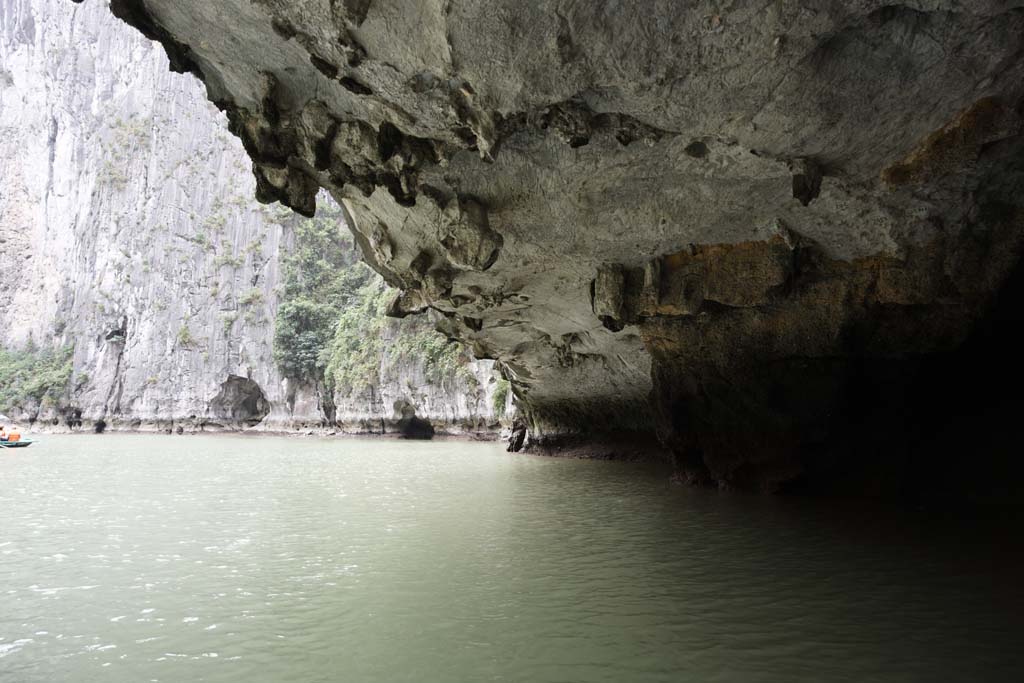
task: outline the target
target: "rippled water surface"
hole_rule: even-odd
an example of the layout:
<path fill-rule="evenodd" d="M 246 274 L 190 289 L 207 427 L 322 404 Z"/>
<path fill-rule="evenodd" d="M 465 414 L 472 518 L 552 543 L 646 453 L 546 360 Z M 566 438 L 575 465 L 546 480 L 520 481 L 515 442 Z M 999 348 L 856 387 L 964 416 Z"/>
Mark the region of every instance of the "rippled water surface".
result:
<path fill-rule="evenodd" d="M 1023 579 L 1018 534 L 1005 521 L 936 519 L 923 512 L 692 491 L 668 485 L 665 473 L 632 465 L 510 456 L 493 444 L 226 437 L 108 435 L 48 437 L 27 450 L 0 452 L 0 681 L 337 681 L 938 681 L 1024 681 Z"/>

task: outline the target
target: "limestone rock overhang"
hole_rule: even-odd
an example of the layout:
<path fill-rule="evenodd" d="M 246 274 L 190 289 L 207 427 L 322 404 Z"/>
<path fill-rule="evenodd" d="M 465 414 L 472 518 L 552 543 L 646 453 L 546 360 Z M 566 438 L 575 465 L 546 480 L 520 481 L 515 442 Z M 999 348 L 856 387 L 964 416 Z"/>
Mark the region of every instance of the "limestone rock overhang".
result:
<path fill-rule="evenodd" d="M 391 310 L 398 316 L 434 309 L 446 316 L 443 331 L 483 357 L 498 359 L 530 421 L 533 442 L 575 434 L 588 439 L 607 431 L 656 431 L 690 479 L 772 489 L 799 477 L 836 436 L 835 415 L 849 399 L 854 368 L 956 349 L 975 326 L 1018 261 L 1024 229 L 1022 122 L 1024 95 L 1024 2 L 993 0 L 739 2 L 718 14 L 707 3 L 646 2 L 615 5 L 515 0 L 346 0 L 335 2 L 160 0 L 111 0 L 111 11 L 166 47 L 173 68 L 200 77 L 252 159 L 259 197 L 311 215 L 318 189 L 325 188 L 345 207 L 365 260 L 401 291 Z"/>

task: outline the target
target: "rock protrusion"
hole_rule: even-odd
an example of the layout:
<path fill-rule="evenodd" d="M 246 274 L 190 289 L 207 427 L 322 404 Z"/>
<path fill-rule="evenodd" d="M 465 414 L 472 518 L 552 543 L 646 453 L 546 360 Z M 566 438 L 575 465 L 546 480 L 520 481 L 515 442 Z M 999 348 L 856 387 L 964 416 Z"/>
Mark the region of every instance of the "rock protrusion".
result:
<path fill-rule="evenodd" d="M 779 233 L 764 241 L 709 245 L 692 245 L 687 249 L 657 257 L 640 268 L 627 268 L 619 264 L 605 264 L 600 267 L 593 285 L 593 310 L 606 326 L 614 331 L 648 318 L 694 316 L 710 307 L 718 306 L 748 308 L 767 304 L 780 292 L 794 274 L 794 242 L 787 233 Z"/>
<path fill-rule="evenodd" d="M 621 330 L 624 326 L 625 271 L 622 265 L 616 264 L 602 264 L 598 269 L 593 285 L 593 310 L 606 328 L 616 332 Z"/>
<path fill-rule="evenodd" d="M 498 258 L 503 244 L 503 237 L 489 227 L 487 209 L 472 197 L 449 201 L 443 210 L 439 241 L 444 248 L 450 262 L 456 267 L 477 271 L 485 271 L 491 267 Z"/>
<path fill-rule="evenodd" d="M 418 314 L 426 311 L 429 306 L 423 299 L 421 292 L 417 290 L 402 290 L 395 298 L 389 306 L 386 312 L 386 316 L 394 318 L 404 318 L 410 315 Z"/>
<path fill-rule="evenodd" d="M 803 206 L 807 206 L 820 195 L 822 179 L 822 172 L 820 167 L 814 160 L 806 158 L 798 158 L 790 162 L 789 167 L 792 174 L 792 193 L 794 198 L 798 199 Z"/>
<path fill-rule="evenodd" d="M 920 184 L 973 166 L 985 145 L 1020 134 L 1024 127 L 1024 120 L 1014 108 L 1006 106 L 996 98 L 986 97 L 979 100 L 941 129 L 928 136 L 904 159 L 882 171 L 882 179 L 891 187 Z"/>
<path fill-rule="evenodd" d="M 385 266 L 390 263 L 394 255 L 394 245 L 383 223 L 379 223 L 374 229 L 370 236 L 370 244 L 378 264 Z"/>
<path fill-rule="evenodd" d="M 508 439 L 506 451 L 515 453 L 522 451 L 527 444 L 528 440 L 528 429 L 524 420 L 517 418 L 513 424 Z"/>

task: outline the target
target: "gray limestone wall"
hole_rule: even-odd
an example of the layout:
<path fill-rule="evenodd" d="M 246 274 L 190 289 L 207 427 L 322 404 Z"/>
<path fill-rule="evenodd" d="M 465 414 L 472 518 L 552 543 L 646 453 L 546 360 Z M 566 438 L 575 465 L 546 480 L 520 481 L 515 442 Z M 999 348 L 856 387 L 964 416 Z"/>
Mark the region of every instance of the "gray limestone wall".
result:
<path fill-rule="evenodd" d="M 207 101 L 202 83 L 190 76 L 170 73 L 164 51 L 113 17 L 103 2 L 77 4 L 47 0 L 0 0 L 0 264 L 0 346 L 12 349 L 59 346 L 75 348 L 70 395 L 58 405 L 20 406 L 20 418 L 58 427 L 79 423 L 86 429 L 100 421 L 111 428 L 194 430 L 219 428 L 378 430 L 394 421 L 394 401 L 409 400 L 420 414 L 456 430 L 495 423 L 491 398 L 497 381 L 490 361 L 472 365 L 480 387 L 471 393 L 460 387 L 430 386 L 416 366 L 382 377 L 376 401 L 338 406 L 338 425 L 326 423 L 321 390 L 283 378 L 273 362 L 273 336 L 283 256 L 292 244 L 291 211 L 257 204 L 249 162 L 238 139 L 228 133 L 225 116 Z"/>

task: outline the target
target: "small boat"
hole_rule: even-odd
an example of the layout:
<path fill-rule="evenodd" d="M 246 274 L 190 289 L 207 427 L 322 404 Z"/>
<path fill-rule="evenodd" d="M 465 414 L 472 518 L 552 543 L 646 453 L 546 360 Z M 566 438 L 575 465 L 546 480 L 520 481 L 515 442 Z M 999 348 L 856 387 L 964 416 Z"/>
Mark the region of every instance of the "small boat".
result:
<path fill-rule="evenodd" d="M 0 441 L 0 448 L 22 448 L 30 446 L 35 441 L 31 440 L 20 440 L 15 442 Z"/>

